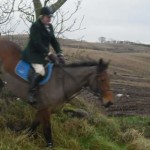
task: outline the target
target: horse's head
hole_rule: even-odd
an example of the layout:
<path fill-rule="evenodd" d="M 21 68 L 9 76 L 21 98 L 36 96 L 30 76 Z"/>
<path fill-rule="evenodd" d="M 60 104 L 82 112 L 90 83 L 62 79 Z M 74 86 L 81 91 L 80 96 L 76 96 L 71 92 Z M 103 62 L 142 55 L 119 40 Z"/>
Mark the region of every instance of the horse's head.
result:
<path fill-rule="evenodd" d="M 108 69 L 109 62 L 104 62 L 103 59 L 100 59 L 98 64 L 97 66 L 97 70 L 96 77 L 94 74 L 93 77 L 90 82 L 90 87 L 94 93 L 98 96 L 99 96 L 102 101 L 103 105 L 106 107 L 108 107 L 113 104 L 113 94 L 111 90 L 110 89 L 110 80 L 109 76 L 107 72 L 107 67 Z"/>

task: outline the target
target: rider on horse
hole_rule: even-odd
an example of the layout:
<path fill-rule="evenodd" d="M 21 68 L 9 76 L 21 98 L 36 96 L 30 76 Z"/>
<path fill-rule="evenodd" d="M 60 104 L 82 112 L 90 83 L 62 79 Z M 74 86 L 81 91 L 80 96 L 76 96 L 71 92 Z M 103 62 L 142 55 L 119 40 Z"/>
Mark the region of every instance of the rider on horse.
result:
<path fill-rule="evenodd" d="M 44 67 L 47 62 L 45 58 L 48 56 L 51 57 L 52 55 L 49 50 L 49 44 L 51 44 L 57 55 L 58 59 L 59 62 L 64 64 L 65 63 L 61 48 L 56 38 L 55 37 L 53 27 L 51 23 L 51 19 L 53 15 L 53 14 L 52 10 L 48 7 L 43 7 L 40 12 L 40 15 L 38 20 L 34 23 L 32 25 L 30 29 L 30 34 L 29 41 L 26 48 L 25 49 L 22 54 L 22 59 L 30 63 L 34 70 L 35 71 L 33 76 L 32 77 L 30 82 L 29 93 L 28 101 L 31 105 L 32 104 L 36 103 L 35 94 L 35 89 L 36 89 L 39 82 L 45 74 L 45 67 Z"/>

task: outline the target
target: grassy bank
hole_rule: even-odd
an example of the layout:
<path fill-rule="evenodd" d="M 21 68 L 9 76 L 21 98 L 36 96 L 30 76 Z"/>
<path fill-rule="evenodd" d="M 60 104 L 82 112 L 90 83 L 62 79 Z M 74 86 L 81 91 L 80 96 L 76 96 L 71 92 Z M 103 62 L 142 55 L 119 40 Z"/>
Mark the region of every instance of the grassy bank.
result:
<path fill-rule="evenodd" d="M 75 117 L 72 117 L 68 114 L 64 114 L 61 110 L 59 113 L 52 115 L 52 123 L 54 144 L 55 146 L 54 150 L 150 150 L 150 140 L 144 138 L 144 134 L 148 134 L 149 130 L 148 128 L 148 124 L 150 121 L 150 117 L 142 117 L 138 116 L 128 117 L 108 117 L 102 114 L 98 107 L 96 108 L 93 104 L 89 104 L 85 102 L 82 98 L 79 99 L 75 99 L 72 103 L 72 105 L 68 104 L 67 103 L 66 107 L 79 108 L 84 108 L 89 114 L 88 118 L 84 119 L 80 119 Z M 25 129 L 29 126 L 35 113 L 34 109 L 21 101 L 14 100 L 10 102 L 8 97 L 6 105 L 6 99 L 1 99 L 0 102 L 0 150 L 45 150 L 45 142 L 42 134 L 42 130 L 40 127 L 37 132 L 36 139 L 32 137 L 28 137 L 25 133 Z"/>

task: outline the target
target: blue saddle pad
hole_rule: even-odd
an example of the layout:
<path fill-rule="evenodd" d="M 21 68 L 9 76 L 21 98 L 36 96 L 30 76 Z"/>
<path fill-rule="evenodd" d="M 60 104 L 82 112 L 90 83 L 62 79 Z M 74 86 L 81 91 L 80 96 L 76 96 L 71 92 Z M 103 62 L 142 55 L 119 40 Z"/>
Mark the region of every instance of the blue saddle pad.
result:
<path fill-rule="evenodd" d="M 20 77 L 26 81 L 28 81 L 28 77 L 30 69 L 31 69 L 31 65 L 25 61 L 21 60 L 20 60 L 16 66 L 15 71 L 16 74 Z M 47 67 L 47 72 L 44 78 L 43 77 L 43 81 L 42 79 L 39 84 L 42 85 L 43 85 L 48 82 L 48 81 L 51 77 L 52 73 L 53 65 L 54 64 L 48 63 L 46 67 Z"/>

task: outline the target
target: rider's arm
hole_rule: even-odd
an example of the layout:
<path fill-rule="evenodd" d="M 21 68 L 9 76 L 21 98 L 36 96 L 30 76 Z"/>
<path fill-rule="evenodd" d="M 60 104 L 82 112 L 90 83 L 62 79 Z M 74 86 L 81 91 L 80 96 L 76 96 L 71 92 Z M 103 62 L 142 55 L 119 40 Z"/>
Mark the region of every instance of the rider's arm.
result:
<path fill-rule="evenodd" d="M 52 34 L 51 41 L 50 42 L 57 55 L 62 54 L 62 51 L 58 42 L 54 34 L 54 31 L 52 25 L 50 25 L 51 32 Z"/>

